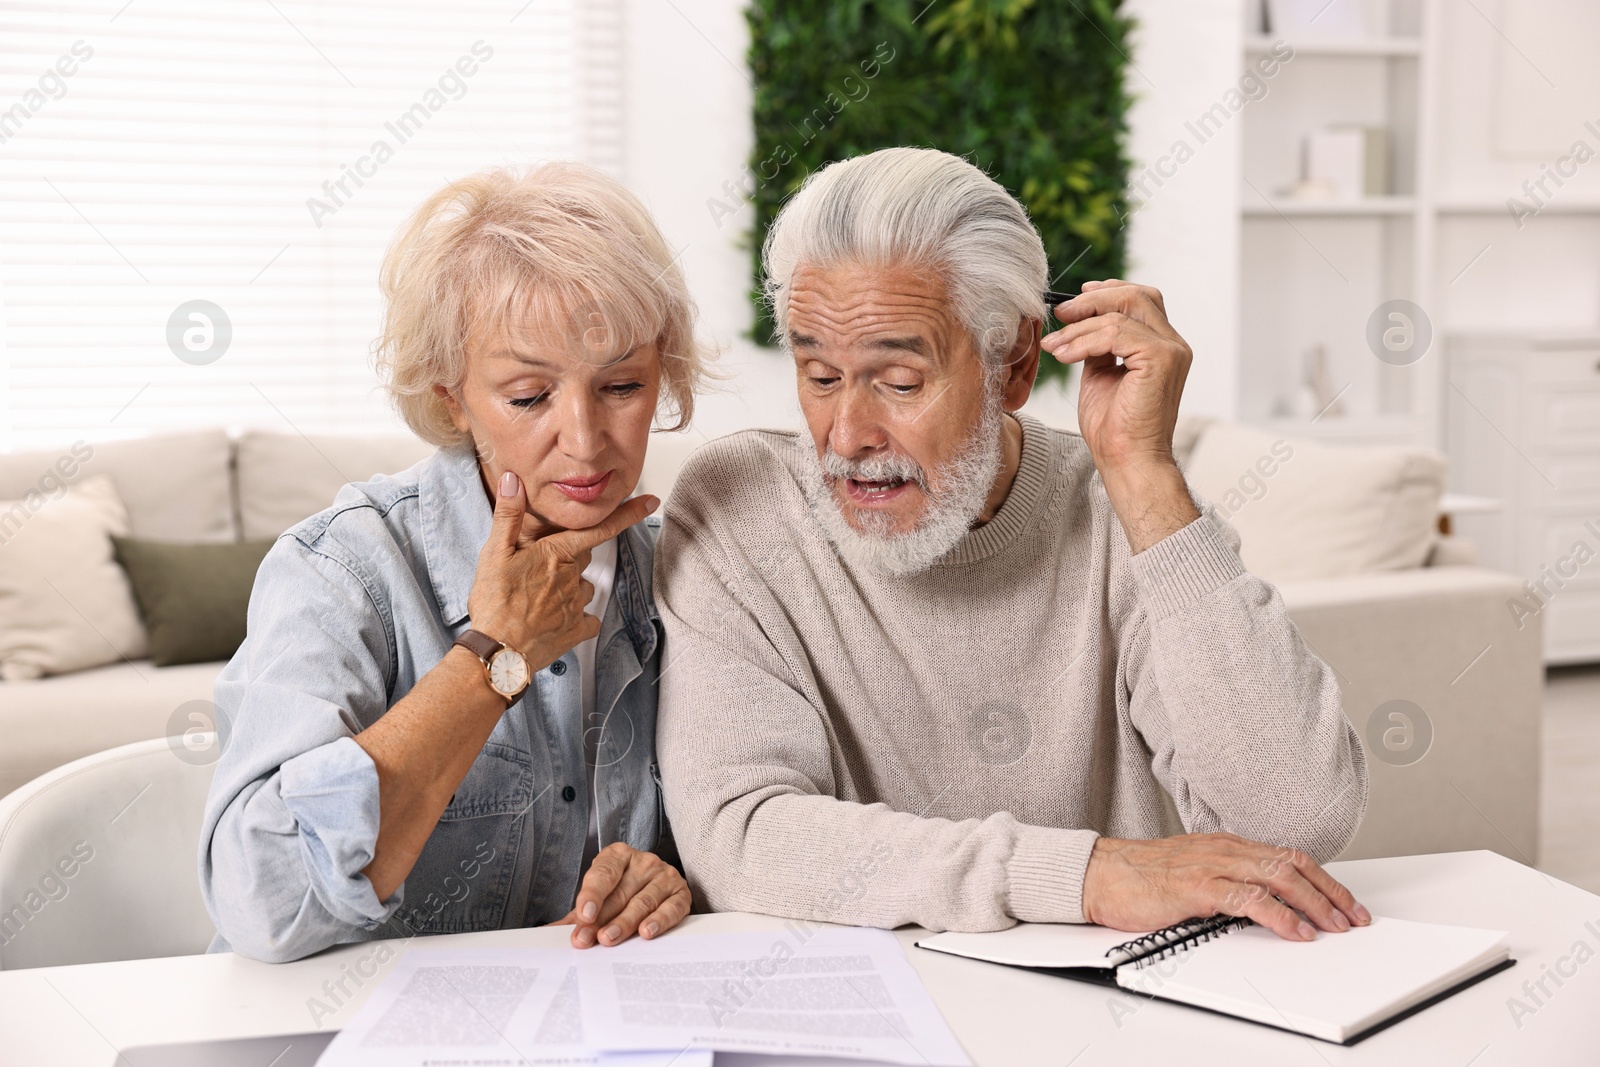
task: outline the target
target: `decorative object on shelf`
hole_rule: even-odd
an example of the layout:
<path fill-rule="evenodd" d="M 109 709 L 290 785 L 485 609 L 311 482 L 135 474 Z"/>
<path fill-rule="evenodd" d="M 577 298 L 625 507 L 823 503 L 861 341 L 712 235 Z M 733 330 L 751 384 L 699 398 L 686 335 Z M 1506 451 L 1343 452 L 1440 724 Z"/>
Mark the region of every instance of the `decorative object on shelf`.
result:
<path fill-rule="evenodd" d="M 1367 37 L 1368 27 L 1362 0 L 1267 0 L 1265 7 L 1266 21 L 1264 32 L 1281 37 L 1344 39 Z"/>
<path fill-rule="evenodd" d="M 1332 199 L 1348 200 L 1389 195 L 1389 140 L 1387 130 L 1377 127 L 1351 125 L 1330 127 L 1307 134 L 1304 146 L 1302 186 L 1310 183 L 1332 191 Z"/>
<path fill-rule="evenodd" d="M 1301 178 L 1292 185 L 1278 190 L 1278 195 L 1288 201 L 1300 203 L 1324 203 L 1336 201 L 1339 197 L 1338 187 L 1330 180 L 1323 178 Z"/>
<path fill-rule="evenodd" d="M 1326 347 L 1319 343 L 1308 349 L 1303 358 L 1302 380 L 1291 396 L 1281 399 L 1274 412 L 1274 416 L 1308 420 L 1314 418 L 1341 418 L 1345 411 L 1338 389 L 1334 387 L 1329 367 Z"/>
<path fill-rule="evenodd" d="M 1306 353 L 1306 378 L 1313 391 L 1317 405 L 1316 415 L 1333 418 L 1342 417 L 1345 413 L 1343 403 L 1332 379 L 1326 346 L 1319 343 Z"/>

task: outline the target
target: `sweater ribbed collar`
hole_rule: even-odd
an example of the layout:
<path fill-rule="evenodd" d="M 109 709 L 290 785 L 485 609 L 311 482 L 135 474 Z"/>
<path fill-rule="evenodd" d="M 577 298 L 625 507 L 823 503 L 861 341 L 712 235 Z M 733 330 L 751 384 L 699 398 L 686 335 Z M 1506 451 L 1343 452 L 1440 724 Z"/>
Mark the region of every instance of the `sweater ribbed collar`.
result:
<path fill-rule="evenodd" d="M 1018 413 L 1016 417 L 1022 429 L 1021 453 L 1017 470 L 1007 495 L 994 517 L 987 523 L 970 531 L 936 562 L 934 566 L 961 566 L 978 562 L 1000 551 L 1019 536 L 1048 501 L 1051 466 L 1051 433 L 1044 424 L 1030 416 Z"/>

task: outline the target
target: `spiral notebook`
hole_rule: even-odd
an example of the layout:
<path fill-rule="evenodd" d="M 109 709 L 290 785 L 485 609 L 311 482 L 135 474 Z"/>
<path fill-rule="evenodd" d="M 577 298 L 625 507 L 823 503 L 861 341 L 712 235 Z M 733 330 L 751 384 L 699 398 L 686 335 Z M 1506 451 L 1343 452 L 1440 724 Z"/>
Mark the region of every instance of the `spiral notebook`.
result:
<path fill-rule="evenodd" d="M 941 933 L 914 942 L 919 948 L 1104 984 L 1337 1043 L 1352 1044 L 1512 964 L 1507 932 L 1375 917 L 1370 925 L 1341 933 L 1322 933 L 1312 942 L 1289 942 L 1247 919 L 1221 916 L 1188 921 L 1140 936 L 1090 925 L 1024 924 L 992 933 Z"/>

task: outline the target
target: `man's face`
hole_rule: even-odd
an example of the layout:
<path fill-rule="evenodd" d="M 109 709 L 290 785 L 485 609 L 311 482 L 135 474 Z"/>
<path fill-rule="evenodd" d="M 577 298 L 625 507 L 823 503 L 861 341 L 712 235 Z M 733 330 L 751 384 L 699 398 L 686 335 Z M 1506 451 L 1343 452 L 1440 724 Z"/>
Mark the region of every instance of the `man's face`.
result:
<path fill-rule="evenodd" d="M 916 530 L 940 494 L 955 488 L 943 483 L 986 415 L 983 364 L 970 336 L 949 307 L 945 284 L 934 274 L 904 266 L 875 267 L 847 264 L 823 268 L 801 267 L 791 276 L 786 336 L 796 365 L 800 404 L 819 457 L 827 464 L 829 451 L 858 470 L 857 476 L 823 475 L 842 517 L 858 532 L 892 536 Z M 921 481 L 905 474 L 920 470 Z"/>

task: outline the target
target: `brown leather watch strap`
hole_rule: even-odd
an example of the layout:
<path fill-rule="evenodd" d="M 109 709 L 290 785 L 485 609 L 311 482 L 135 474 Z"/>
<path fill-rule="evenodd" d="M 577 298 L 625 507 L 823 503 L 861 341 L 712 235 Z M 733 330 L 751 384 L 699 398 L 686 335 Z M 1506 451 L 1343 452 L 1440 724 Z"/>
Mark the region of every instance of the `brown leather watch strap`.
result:
<path fill-rule="evenodd" d="M 453 644 L 462 646 L 475 654 L 487 666 L 494 655 L 507 646 L 478 631 L 469 628 L 456 638 Z"/>

